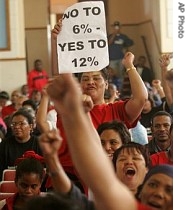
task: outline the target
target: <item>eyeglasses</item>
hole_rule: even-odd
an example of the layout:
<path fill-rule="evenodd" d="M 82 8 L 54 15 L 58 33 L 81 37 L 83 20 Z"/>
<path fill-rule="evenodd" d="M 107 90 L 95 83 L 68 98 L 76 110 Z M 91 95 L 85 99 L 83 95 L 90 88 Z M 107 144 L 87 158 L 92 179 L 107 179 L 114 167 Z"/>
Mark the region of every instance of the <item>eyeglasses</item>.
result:
<path fill-rule="evenodd" d="M 20 121 L 18 122 L 13 122 L 9 125 L 12 127 L 17 127 L 15 126 L 23 127 L 30 124 L 27 123 L 29 122 L 24 121 Z"/>

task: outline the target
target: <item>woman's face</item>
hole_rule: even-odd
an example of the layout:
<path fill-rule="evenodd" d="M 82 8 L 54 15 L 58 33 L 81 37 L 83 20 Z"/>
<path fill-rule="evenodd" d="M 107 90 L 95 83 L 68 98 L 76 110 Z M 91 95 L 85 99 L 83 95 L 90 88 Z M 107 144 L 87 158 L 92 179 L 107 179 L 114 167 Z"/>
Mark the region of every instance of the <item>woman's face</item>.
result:
<path fill-rule="evenodd" d="M 122 146 L 122 141 L 120 136 L 118 132 L 112 129 L 107 129 L 103 131 L 100 135 L 101 143 L 104 149 L 108 155 L 111 160 L 113 157 L 114 152 L 120 147 Z"/>
<path fill-rule="evenodd" d="M 173 179 L 170 177 L 164 174 L 154 174 L 147 180 L 142 189 L 140 193 L 139 197 L 142 203 L 148 205 L 154 210 L 172 210 L 173 208 Z"/>
<path fill-rule="evenodd" d="M 116 173 L 118 178 L 135 194 L 137 191 L 138 186 L 142 183 L 146 174 L 148 170 L 146 166 L 146 163 L 144 158 L 143 155 L 134 148 L 124 148 L 120 153 L 117 159 L 116 164 Z"/>
<path fill-rule="evenodd" d="M 22 199 L 26 200 L 36 195 L 39 195 L 40 192 L 41 182 L 39 175 L 35 173 L 25 173 L 15 182 L 19 195 Z"/>
<path fill-rule="evenodd" d="M 83 73 L 81 78 L 80 83 L 82 90 L 83 93 L 89 95 L 92 99 L 95 105 L 95 101 L 97 101 L 103 99 L 104 99 L 104 95 L 105 89 L 109 88 L 108 87 L 107 83 L 104 79 L 100 71 L 96 71 L 92 72 L 87 72 Z"/>
<path fill-rule="evenodd" d="M 11 122 L 11 127 L 13 134 L 17 139 L 21 140 L 25 141 L 23 140 L 28 140 L 30 138 L 30 134 L 33 128 L 34 127 L 30 124 L 28 122 L 27 118 L 22 115 L 16 115 L 18 116 L 14 116 Z"/>

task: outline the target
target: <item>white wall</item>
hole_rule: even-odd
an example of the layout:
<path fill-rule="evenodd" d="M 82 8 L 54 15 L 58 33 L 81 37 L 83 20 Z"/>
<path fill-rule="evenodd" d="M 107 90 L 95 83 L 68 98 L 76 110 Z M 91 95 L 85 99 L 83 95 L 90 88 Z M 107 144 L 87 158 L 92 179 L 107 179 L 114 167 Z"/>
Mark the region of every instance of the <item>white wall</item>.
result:
<path fill-rule="evenodd" d="M 131 49 L 137 56 L 144 53 L 141 40 L 139 41 L 141 35 L 148 35 L 148 39 L 149 44 L 151 53 L 151 59 L 156 72 L 159 79 L 160 77 L 160 73 L 158 69 L 158 58 L 160 53 L 173 52 L 173 47 L 172 43 L 173 38 L 171 34 L 172 24 L 172 0 L 108 0 L 108 5 L 109 9 L 108 14 L 108 21 L 110 25 L 115 20 L 119 20 L 123 23 L 133 23 L 131 24 L 142 22 L 148 20 L 152 20 L 157 37 L 158 42 L 160 47 L 160 52 L 158 52 L 157 48 L 152 46 L 154 39 L 153 35 L 148 34 L 153 34 L 152 29 L 150 24 L 141 25 L 139 28 L 135 29 L 135 27 L 124 27 L 124 32 L 133 37 L 133 39 L 137 40 L 136 45 Z M 24 0 L 9 0 L 10 20 L 10 36 L 11 40 L 10 41 L 11 47 L 10 51 L 0 51 L 0 90 L 5 90 L 9 92 L 15 89 L 20 88 L 22 84 L 26 83 L 27 70 L 26 66 L 25 43 L 25 39 L 24 6 Z M 53 8 L 53 13 L 59 6 L 59 1 L 57 1 Z M 53 14 L 50 19 L 53 20 Z"/>
<path fill-rule="evenodd" d="M 23 0 L 9 0 L 9 6 L 10 28 L 10 51 L 0 51 L 0 89 L 8 91 L 9 93 L 13 91 L 12 90 L 20 88 L 22 84 L 26 83 L 26 71 L 25 50 L 25 44 L 24 19 Z"/>

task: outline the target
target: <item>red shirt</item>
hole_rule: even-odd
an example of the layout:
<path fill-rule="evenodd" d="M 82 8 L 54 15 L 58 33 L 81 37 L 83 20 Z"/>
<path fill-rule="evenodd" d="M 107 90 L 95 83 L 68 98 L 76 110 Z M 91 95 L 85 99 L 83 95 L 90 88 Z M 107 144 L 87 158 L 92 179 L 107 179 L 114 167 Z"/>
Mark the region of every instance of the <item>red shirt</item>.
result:
<path fill-rule="evenodd" d="M 42 88 L 47 84 L 48 80 L 48 76 L 45 70 L 39 71 L 38 71 L 34 69 L 32 70 L 28 73 L 27 81 L 29 90 L 29 96 L 31 96 L 32 91 L 35 90 L 42 91 Z"/>
<path fill-rule="evenodd" d="M 135 127 L 138 120 L 138 119 L 132 124 L 129 123 L 127 114 L 125 110 L 125 105 L 128 101 L 129 100 L 125 101 L 119 101 L 115 103 L 98 105 L 94 106 L 94 108 L 90 111 L 90 115 L 95 128 L 97 129 L 97 128 L 101 123 L 114 120 L 119 120 L 124 122 L 128 128 Z M 59 128 L 61 135 L 63 139 L 62 145 L 59 151 L 59 158 L 62 165 L 65 171 L 73 174 L 77 174 L 77 173 L 73 165 L 71 157 L 69 152 L 64 130 L 62 125 L 61 118 L 60 120 L 58 116 L 57 119 L 57 127 Z M 47 181 L 46 188 L 50 187 L 51 183 Z"/>
<path fill-rule="evenodd" d="M 16 110 L 13 104 L 9 104 L 11 105 L 5 106 L 3 107 L 1 113 L 2 113 L 2 117 L 3 119 L 8 116 L 12 114 L 12 113 L 16 111 Z"/>
<path fill-rule="evenodd" d="M 161 151 L 163 152 L 159 152 L 151 155 L 150 157 L 151 161 L 151 165 L 153 166 L 161 164 L 166 164 L 173 165 L 173 163 L 168 157 L 166 153 L 166 151 Z"/>
<path fill-rule="evenodd" d="M 152 210 L 150 207 L 143 204 L 139 202 L 137 202 L 137 209 L 140 210 Z"/>

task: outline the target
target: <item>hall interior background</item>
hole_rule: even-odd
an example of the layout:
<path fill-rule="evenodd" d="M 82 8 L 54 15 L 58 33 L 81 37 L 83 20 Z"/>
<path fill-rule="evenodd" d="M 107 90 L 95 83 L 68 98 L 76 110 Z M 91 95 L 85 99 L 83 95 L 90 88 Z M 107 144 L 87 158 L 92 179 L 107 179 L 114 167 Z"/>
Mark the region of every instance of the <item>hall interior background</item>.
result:
<path fill-rule="evenodd" d="M 10 93 L 15 89 L 19 89 L 22 85 L 26 83 L 27 72 L 32 69 L 34 60 L 39 58 L 43 61 L 44 67 L 50 76 L 52 76 L 51 65 L 52 67 L 50 32 L 58 19 L 67 7 L 79 1 L 76 0 L 5 0 L 6 4 L 7 42 L 7 47 L 3 49 L 0 47 L 0 90 L 5 90 Z M 144 55 L 147 57 L 148 61 L 147 65 L 153 69 L 156 78 L 160 79 L 160 74 L 158 62 L 159 56 L 163 53 L 169 53 L 173 52 L 172 20 L 173 8 L 173 0 L 103 0 L 105 4 L 107 30 L 109 34 L 112 29 L 111 25 L 117 20 L 123 23 L 122 32 L 126 34 L 133 39 L 135 43 L 129 50 L 134 53 L 136 58 L 140 55 Z"/>

